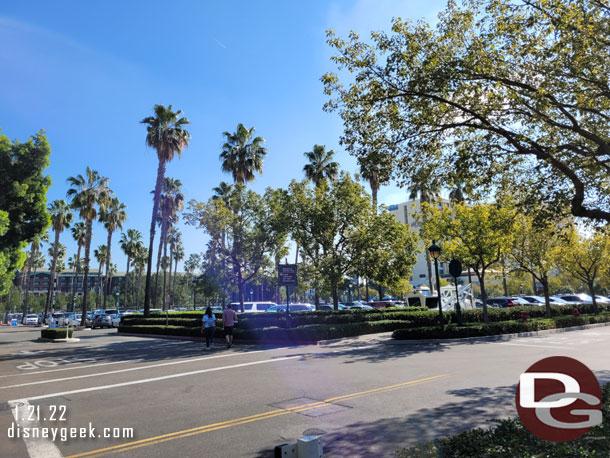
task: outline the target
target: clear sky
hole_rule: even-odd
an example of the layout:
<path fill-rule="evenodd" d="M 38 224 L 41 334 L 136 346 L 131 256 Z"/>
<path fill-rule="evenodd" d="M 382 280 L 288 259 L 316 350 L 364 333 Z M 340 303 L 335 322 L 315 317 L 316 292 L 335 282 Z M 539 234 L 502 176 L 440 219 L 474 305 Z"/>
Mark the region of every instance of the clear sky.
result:
<path fill-rule="evenodd" d="M 269 1 L 114 1 L 43 1 L 4 2 L 0 8 L 0 128 L 9 138 L 23 140 L 44 127 L 52 148 L 51 164 L 47 171 L 53 181 L 47 200 L 65 199 L 68 175 L 84 174 L 87 165 L 109 178 L 117 197 L 128 206 L 128 217 L 123 229 L 138 228 L 148 243 L 157 160 L 155 151 L 145 147 L 145 127 L 138 122 L 152 113 L 153 104 L 172 104 L 189 118 L 192 141 L 182 157 L 168 165 L 166 176 L 181 179 L 187 199 L 207 200 L 220 181 L 232 182 L 230 175 L 221 173 L 219 158 L 223 131 L 234 131 L 237 123 L 255 127 L 258 135 L 264 136 L 269 153 L 262 173 L 250 187 L 260 193 L 267 187 L 286 187 L 292 178 L 303 178 L 304 153 L 319 143 L 334 151 L 343 169 L 356 172 L 356 162 L 337 143 L 343 127 L 337 115 L 323 112 L 324 97 L 320 76 L 334 69 L 325 40 L 325 30 L 331 28 L 344 37 L 351 28 L 366 37 L 371 30 L 389 29 L 391 17 L 434 20 L 445 0 Z M 204 251 L 206 239 L 202 231 L 180 224 L 186 254 Z M 380 189 L 379 201 L 389 205 L 406 200 L 406 192 L 393 185 Z M 112 253 L 119 270 L 124 271 L 126 259 L 118 247 L 119 233 L 115 233 Z M 107 241 L 101 225 L 95 225 L 92 249 Z M 68 231 L 61 238 L 71 256 L 76 248 Z"/>

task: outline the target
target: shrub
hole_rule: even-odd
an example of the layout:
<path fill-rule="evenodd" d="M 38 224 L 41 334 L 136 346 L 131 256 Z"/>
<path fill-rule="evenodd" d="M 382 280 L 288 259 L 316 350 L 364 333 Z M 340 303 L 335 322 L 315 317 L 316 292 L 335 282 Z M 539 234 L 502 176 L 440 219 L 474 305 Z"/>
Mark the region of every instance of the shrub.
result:
<path fill-rule="evenodd" d="M 52 329 L 41 329 L 41 337 L 51 339 L 66 339 L 66 328 L 56 328 Z M 73 334 L 73 330 L 71 327 L 68 332 L 68 337 L 71 338 Z"/>

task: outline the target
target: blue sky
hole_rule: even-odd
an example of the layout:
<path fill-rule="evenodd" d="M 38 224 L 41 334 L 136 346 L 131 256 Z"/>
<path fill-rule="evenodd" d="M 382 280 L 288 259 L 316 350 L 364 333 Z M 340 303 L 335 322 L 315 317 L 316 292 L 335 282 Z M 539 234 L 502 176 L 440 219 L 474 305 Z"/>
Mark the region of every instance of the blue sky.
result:
<path fill-rule="evenodd" d="M 232 177 L 221 172 L 218 156 L 224 131 L 234 131 L 239 121 L 264 136 L 269 153 L 262 175 L 250 186 L 260 193 L 267 187 L 286 187 L 292 178 L 302 178 L 303 152 L 320 143 L 335 151 L 342 168 L 355 173 L 357 163 L 337 145 L 343 127 L 337 115 L 323 112 L 324 97 L 320 76 L 334 69 L 325 40 L 325 29 L 332 28 L 343 37 L 352 28 L 365 37 L 371 30 L 389 29 L 391 17 L 433 20 L 444 5 L 444 0 L 325 1 L 293 2 L 281 1 L 165 2 L 155 1 L 112 2 L 52 1 L 5 2 L 0 10 L 0 128 L 9 138 L 23 140 L 42 128 L 46 130 L 53 152 L 47 172 L 54 180 L 47 200 L 65 199 L 67 177 L 84 172 L 87 165 L 109 178 L 117 197 L 127 205 L 129 217 L 124 228 L 139 228 L 147 246 L 152 207 L 151 197 L 157 165 L 156 153 L 145 146 L 145 127 L 138 122 L 152 113 L 153 104 L 171 104 L 189 117 L 192 140 L 182 159 L 169 163 L 166 175 L 182 180 L 186 199 L 208 200 L 212 188 L 223 180 L 230 182 Z M 187 255 L 204 250 L 206 239 L 202 231 L 180 224 Z M 404 201 L 407 193 L 393 185 L 380 189 L 379 201 L 388 204 Z M 126 258 L 118 248 L 119 233 L 114 234 L 113 261 L 124 271 Z M 107 240 L 101 225 L 94 227 L 93 249 Z M 69 256 L 76 250 L 68 231 L 60 238 L 68 247 Z"/>

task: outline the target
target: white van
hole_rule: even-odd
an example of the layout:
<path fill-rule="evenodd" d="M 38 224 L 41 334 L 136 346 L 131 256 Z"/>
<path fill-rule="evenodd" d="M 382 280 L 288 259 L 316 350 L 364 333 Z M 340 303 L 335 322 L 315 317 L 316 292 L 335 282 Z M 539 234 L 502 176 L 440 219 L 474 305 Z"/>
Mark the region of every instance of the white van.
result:
<path fill-rule="evenodd" d="M 244 302 L 244 312 L 249 313 L 260 313 L 265 312 L 269 308 L 278 304 L 272 302 Z M 240 304 L 239 302 L 234 302 L 230 304 L 232 309 L 238 312 L 241 311 Z"/>

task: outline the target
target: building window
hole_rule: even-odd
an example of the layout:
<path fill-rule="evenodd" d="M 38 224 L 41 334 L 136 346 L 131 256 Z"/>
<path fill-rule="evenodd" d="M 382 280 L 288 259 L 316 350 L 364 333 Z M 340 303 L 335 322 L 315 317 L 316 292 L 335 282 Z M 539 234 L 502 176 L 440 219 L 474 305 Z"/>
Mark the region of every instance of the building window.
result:
<path fill-rule="evenodd" d="M 425 274 L 421 274 L 420 273 L 419 278 L 426 278 L 426 275 Z"/>

